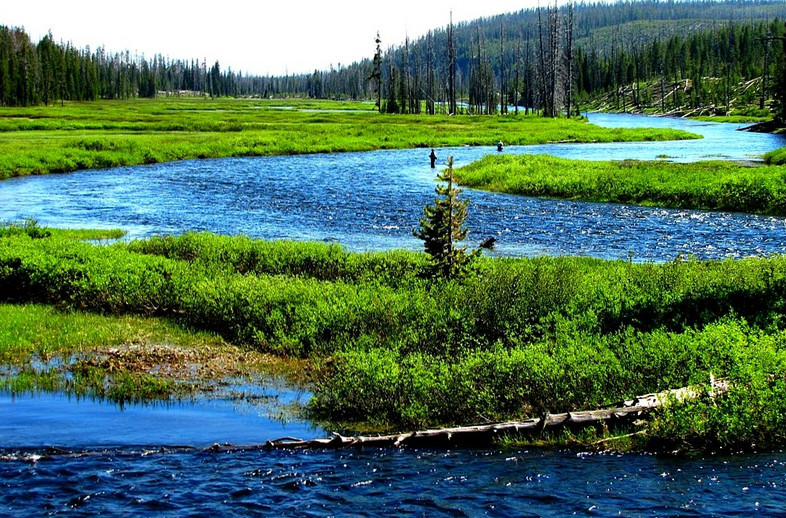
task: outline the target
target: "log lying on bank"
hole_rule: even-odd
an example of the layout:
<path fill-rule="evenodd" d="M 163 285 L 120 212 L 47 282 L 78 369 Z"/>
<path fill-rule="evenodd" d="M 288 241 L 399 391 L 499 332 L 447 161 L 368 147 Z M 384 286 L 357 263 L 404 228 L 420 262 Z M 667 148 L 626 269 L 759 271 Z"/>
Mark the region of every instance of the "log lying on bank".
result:
<path fill-rule="evenodd" d="M 450 447 L 482 445 L 507 435 L 515 436 L 537 437 L 544 433 L 564 430 L 577 431 L 587 427 L 610 428 L 622 425 L 630 425 L 643 418 L 669 401 L 682 401 L 698 397 L 706 392 L 694 388 L 686 387 L 642 396 L 621 402 L 614 408 L 552 414 L 546 413 L 541 417 L 526 420 L 447 428 L 425 430 L 408 433 L 373 436 L 356 436 L 346 437 L 335 432 L 331 438 L 308 440 L 286 437 L 267 442 L 264 447 L 272 449 L 343 448 L 354 447 Z M 728 382 L 710 379 L 710 396 L 714 397 L 729 391 Z"/>

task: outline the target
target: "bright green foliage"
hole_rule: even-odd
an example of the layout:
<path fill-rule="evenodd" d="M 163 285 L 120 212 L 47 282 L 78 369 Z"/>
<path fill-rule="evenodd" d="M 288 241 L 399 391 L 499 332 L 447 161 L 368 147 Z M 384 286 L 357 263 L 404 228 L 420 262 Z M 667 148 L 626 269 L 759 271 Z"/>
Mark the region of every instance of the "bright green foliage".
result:
<path fill-rule="evenodd" d="M 466 186 L 500 192 L 539 197 L 563 198 L 602 202 L 629 203 L 664 207 L 746 212 L 786 216 L 786 168 L 779 166 L 752 167 L 722 162 L 704 162 L 685 164 L 648 161 L 586 161 L 562 159 L 545 155 L 490 156 L 455 171 L 458 181 Z M 779 163 L 781 151 L 771 153 L 770 163 Z"/>
<path fill-rule="evenodd" d="M 419 276 L 428 256 L 411 252 L 353 254 L 331 245 L 311 243 L 267 243 L 246 238 L 192 234 L 101 247 L 55 236 L 38 240 L 19 234 L 0 238 L 0 295 L 5 301 L 38 302 L 99 312 L 162 315 L 195 329 L 209 330 L 264 351 L 311 359 L 318 366 L 311 409 L 316 417 L 349 423 L 370 422 L 389 429 L 528 417 L 545 411 L 560 412 L 612 404 L 635 395 L 707 382 L 711 375 L 731 380 L 740 392 L 695 415 L 676 407 L 663 413 L 652 429 L 655 438 L 684 437 L 690 444 L 726 447 L 770 435 L 780 442 L 786 406 L 781 380 L 786 379 L 786 258 L 778 257 L 732 261 L 675 261 L 658 265 L 581 258 L 477 259 L 474 274 L 460 283 L 438 279 L 429 282 Z M 13 336 L 5 355 L 16 356 Z M 18 335 L 33 343 L 39 332 Z M 61 345 L 65 352 L 76 346 L 70 342 Z M 143 389 L 155 393 L 154 383 Z"/>
<path fill-rule="evenodd" d="M 0 228 L 0 237 L 4 237 L 25 235 L 33 239 L 38 239 L 51 237 L 53 231 L 39 227 L 36 220 L 32 219 L 27 219 L 20 223 L 10 223 Z"/>
<path fill-rule="evenodd" d="M 786 166 L 786 147 L 780 148 L 770 152 L 765 155 L 765 159 L 768 164 L 773 165 L 777 165 Z"/>
<path fill-rule="evenodd" d="M 459 243 L 466 238 L 468 230 L 464 223 L 467 216 L 468 200 L 463 200 L 458 197 L 462 191 L 454 186 L 453 165 L 453 155 L 448 157 L 447 168 L 436 177 L 438 181 L 447 183 L 438 185 L 435 189 L 437 196 L 433 205 L 427 205 L 424 209 L 424 216 L 420 221 L 420 229 L 414 231 L 414 235 L 424 241 L 425 252 L 432 258 L 432 275 L 448 279 L 459 277 L 465 272 L 471 261 L 478 253 L 467 253 L 465 248 L 460 247 Z"/>
<path fill-rule="evenodd" d="M 26 219 L 19 223 L 12 222 L 0 227 L 0 238 L 5 237 L 26 235 L 31 238 L 38 239 L 55 236 L 67 239 L 80 240 L 108 240 L 117 239 L 125 235 L 125 231 L 118 229 L 63 229 L 43 228 L 39 226 L 37 221 L 33 219 Z"/>
<path fill-rule="evenodd" d="M 731 375 L 733 382 L 730 393 L 720 398 L 706 396 L 679 404 L 672 404 L 659 413 L 649 430 L 650 442 L 653 446 L 669 450 L 690 448 L 717 451 L 728 451 L 778 449 L 786 440 L 786 384 L 784 376 L 786 372 L 784 349 L 786 338 L 783 331 L 770 335 L 729 322 L 709 330 L 702 344 L 708 344 L 716 354 L 721 354 L 725 363 L 734 369 Z"/>
<path fill-rule="evenodd" d="M 488 134 L 513 145 L 534 144 L 562 141 L 595 142 L 686 139 L 699 137 L 683 131 L 656 129 L 607 129 L 576 120 L 546 120 L 540 117 L 431 117 L 382 115 L 373 111 L 373 104 L 301 100 L 255 100 L 170 98 L 154 100 L 104 101 L 96 103 L 66 103 L 65 107 L 0 108 L 0 178 L 192 159 L 247 156 L 261 156 L 442 146 L 489 145 Z"/>

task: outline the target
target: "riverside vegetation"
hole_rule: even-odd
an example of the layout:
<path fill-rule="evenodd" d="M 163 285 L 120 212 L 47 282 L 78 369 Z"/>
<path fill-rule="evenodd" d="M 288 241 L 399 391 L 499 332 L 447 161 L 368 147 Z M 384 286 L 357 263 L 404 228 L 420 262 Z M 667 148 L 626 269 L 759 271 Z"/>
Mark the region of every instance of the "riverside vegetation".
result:
<path fill-rule="evenodd" d="M 64 106 L 16 108 L 0 107 L 0 178 L 193 159 L 243 156 L 276 155 L 471 145 L 492 145 L 500 139 L 509 144 L 536 144 L 552 142 L 603 142 L 683 139 L 699 137 L 683 131 L 662 129 L 606 129 L 575 119 L 547 119 L 535 116 L 488 117 L 478 116 L 455 117 L 377 114 L 372 103 L 304 100 L 256 100 L 188 98 L 161 98 L 77 103 L 68 101 Z"/>
<path fill-rule="evenodd" d="M 264 241 L 207 234 L 192 234 L 99 246 L 56 235 L 42 235 L 30 228 L 0 237 L 0 280 L 3 362 L 14 366 L 5 372 L 5 385 L 13 387 L 26 375 L 26 387 L 52 385 L 54 359 L 67 360 L 87 344 L 129 340 L 124 333 L 66 340 L 48 330 L 39 341 L 15 338 L 30 335 L 25 312 L 61 319 L 63 314 L 89 319 L 110 319 L 111 326 L 137 325 L 143 316 L 172 335 L 196 329 L 263 354 L 306 360 L 313 370 L 313 396 L 308 409 L 315 418 L 342 424 L 347 428 L 403 429 L 514 418 L 603 406 L 637 394 L 708 382 L 711 375 L 731 381 L 733 391 L 718 400 L 702 399 L 664 409 L 650 424 L 642 439 L 648 447 L 771 448 L 786 441 L 786 333 L 783 316 L 786 309 L 786 259 L 780 257 L 717 261 L 678 260 L 660 265 L 583 258 L 477 259 L 472 272 L 461 280 L 435 280 L 422 275 L 429 265 L 426 254 L 413 252 L 349 253 L 337 245 Z M 110 386 L 115 373 L 106 369 L 92 375 Z M 166 390 L 151 390 L 151 396 L 165 397 Z M 8 343 L 22 344 L 9 351 Z"/>
<path fill-rule="evenodd" d="M 574 199 L 599 202 L 628 203 L 676 208 L 746 212 L 781 216 L 786 215 L 786 168 L 784 164 L 786 147 L 767 154 L 766 159 L 772 166 L 748 166 L 719 161 L 684 164 L 650 161 L 587 161 L 563 159 L 546 155 L 490 156 L 456 170 L 455 174 L 459 183 L 468 187 L 529 196 Z"/>

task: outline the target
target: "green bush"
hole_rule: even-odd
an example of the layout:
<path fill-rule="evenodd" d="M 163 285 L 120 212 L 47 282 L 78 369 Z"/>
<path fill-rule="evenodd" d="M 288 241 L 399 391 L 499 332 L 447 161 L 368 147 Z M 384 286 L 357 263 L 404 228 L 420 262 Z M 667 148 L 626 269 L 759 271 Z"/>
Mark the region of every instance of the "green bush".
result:
<path fill-rule="evenodd" d="M 336 246 L 307 243 L 253 241 L 247 238 L 194 234 L 101 246 L 76 241 L 58 233 L 40 239 L 14 229 L 0 238 L 0 298 L 5 301 L 45 303 L 100 312 L 165 316 L 195 329 L 214 330 L 229 339 L 282 355 L 313 359 L 320 366 L 311 410 L 320 419 L 351 422 L 368 421 L 388 429 L 516 418 L 606 405 L 641 394 L 707 382 L 712 376 L 730 379 L 742 392 L 723 401 L 723 414 L 707 417 L 696 433 L 678 431 L 690 424 L 677 407 L 663 414 L 653 437 L 685 436 L 687 441 L 726 444 L 765 432 L 745 428 L 751 424 L 737 417 L 730 436 L 723 436 L 723 420 L 743 411 L 745 386 L 757 394 L 750 407 L 757 412 L 766 395 L 780 404 L 782 383 L 786 372 L 784 318 L 786 295 L 786 261 L 783 257 L 714 261 L 679 260 L 659 265 L 580 258 L 480 259 L 474 274 L 461 282 L 427 282 L 419 275 L 427 261 L 423 253 L 352 254 Z M 779 423 L 774 412 L 762 426 Z"/>

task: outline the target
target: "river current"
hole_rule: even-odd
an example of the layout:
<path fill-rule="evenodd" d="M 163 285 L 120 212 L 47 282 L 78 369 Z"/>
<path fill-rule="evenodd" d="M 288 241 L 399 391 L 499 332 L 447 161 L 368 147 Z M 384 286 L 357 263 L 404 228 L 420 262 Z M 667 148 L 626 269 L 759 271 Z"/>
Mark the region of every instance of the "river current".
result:
<path fill-rule="evenodd" d="M 34 218 L 44 225 L 71 227 L 118 227 L 128 230 L 130 238 L 200 229 L 225 234 L 243 234 L 268 239 L 291 239 L 336 242 L 356 251 L 398 248 L 421 249 L 422 243 L 411 234 L 422 214 L 422 208 L 434 199 L 434 171 L 428 165 L 428 149 L 189 161 L 6 180 L 0 184 L 0 206 L 5 220 Z M 495 256 L 580 255 L 617 259 L 633 254 L 634 260 L 671 260 L 681 254 L 704 258 L 757 256 L 779 252 L 786 247 L 786 219 L 733 213 L 659 209 L 627 205 L 539 199 L 468 190 L 470 242 L 477 243 L 490 236 L 497 237 Z M 687 161 L 711 159 L 750 160 L 786 144 L 786 137 L 736 131 L 741 126 L 628 115 L 594 114 L 589 120 L 605 126 L 661 126 L 681 128 L 704 135 L 704 139 L 687 141 L 597 144 L 560 144 L 506 147 L 504 153 L 548 153 L 563 157 L 586 159 L 654 159 L 666 155 L 672 160 Z M 441 163 L 451 154 L 459 166 L 496 151 L 490 146 L 437 149 Z"/>
<path fill-rule="evenodd" d="M 328 432 L 308 423 L 270 413 L 265 405 L 230 398 L 165 405 L 117 407 L 107 403 L 52 394 L 0 395 L 0 516 L 308 516 L 750 516 L 783 516 L 786 511 L 786 457 L 784 453 L 682 458 L 632 454 L 592 454 L 574 451 L 434 450 L 271 451 L 251 449 L 211 450 L 210 444 L 256 445 L 282 436 L 321 437 Z M 337 242 L 353 250 L 417 249 L 422 244 L 411 236 L 424 205 L 433 199 L 434 171 L 428 167 L 428 149 L 377 152 L 194 161 L 0 181 L 0 213 L 5 221 L 33 217 L 43 225 L 62 227 L 124 227 L 132 238 L 196 230 L 261 237 Z M 786 219 L 727 213 L 670 210 L 526 198 L 469 190 L 471 239 L 498 237 L 497 256 L 556 254 L 663 261 L 681 254 L 707 258 L 756 256 L 779 252 L 786 246 Z M 582 159 L 756 160 L 762 153 L 786 145 L 784 137 L 735 131 L 740 126 L 620 115 L 590 114 L 591 122 L 613 127 L 676 127 L 703 134 L 703 140 L 659 143 L 567 144 L 505 148 L 505 153 L 543 153 Z M 491 147 L 437 149 L 441 163 L 452 153 L 459 166 L 496 151 Z M 298 400 L 309 396 L 278 389 L 264 397 Z"/>

